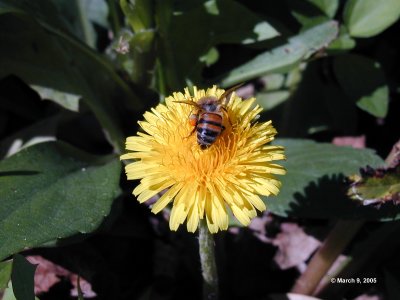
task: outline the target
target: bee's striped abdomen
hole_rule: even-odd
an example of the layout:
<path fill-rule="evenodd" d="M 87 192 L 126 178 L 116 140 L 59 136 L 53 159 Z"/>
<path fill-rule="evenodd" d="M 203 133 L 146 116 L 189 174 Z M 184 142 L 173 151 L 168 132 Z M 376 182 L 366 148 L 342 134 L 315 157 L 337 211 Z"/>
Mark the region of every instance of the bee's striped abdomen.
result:
<path fill-rule="evenodd" d="M 197 141 L 201 148 L 203 149 L 207 148 L 215 142 L 217 138 L 221 133 L 223 129 L 222 120 L 222 116 L 218 114 L 214 113 L 205 113 L 201 114 L 197 124 Z"/>

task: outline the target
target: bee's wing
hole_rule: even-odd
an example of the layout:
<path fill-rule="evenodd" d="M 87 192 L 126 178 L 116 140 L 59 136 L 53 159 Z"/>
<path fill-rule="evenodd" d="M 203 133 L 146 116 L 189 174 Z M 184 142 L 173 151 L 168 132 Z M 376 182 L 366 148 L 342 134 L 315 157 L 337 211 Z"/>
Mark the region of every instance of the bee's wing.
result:
<path fill-rule="evenodd" d="M 218 101 L 218 102 L 222 103 L 225 98 L 226 100 L 224 104 L 226 105 L 229 102 L 228 97 L 230 94 L 244 84 L 245 83 L 241 83 L 239 84 L 234 86 L 225 91 L 220 97 Z"/>

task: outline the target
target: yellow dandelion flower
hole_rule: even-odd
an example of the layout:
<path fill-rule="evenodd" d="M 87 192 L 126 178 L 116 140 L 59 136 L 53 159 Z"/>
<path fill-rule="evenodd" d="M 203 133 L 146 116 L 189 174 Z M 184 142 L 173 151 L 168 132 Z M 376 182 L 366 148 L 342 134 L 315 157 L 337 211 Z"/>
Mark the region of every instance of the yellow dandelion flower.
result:
<path fill-rule="evenodd" d="M 272 161 L 285 159 L 283 147 L 267 144 L 274 139 L 276 132 L 270 121 L 262 123 L 255 122 L 262 108 L 255 104 L 255 98 L 243 100 L 233 92 L 229 98 L 229 102 L 225 105 L 227 117 L 224 118 L 223 124 L 225 128 L 210 147 L 203 149 L 198 145 L 196 135 L 188 120 L 194 107 L 177 101 L 198 101 L 204 97 L 220 97 L 225 91 L 214 86 L 206 90 L 199 90 L 194 86 L 194 96 L 186 88 L 184 93 L 175 93 L 166 99 L 164 104 L 160 104 L 144 114 L 145 121 L 138 122 L 144 132 L 138 132 L 136 136 L 128 137 L 126 141 L 126 149 L 132 152 L 122 155 L 120 159 L 132 159 L 136 160 L 125 167 L 128 180 L 141 179 L 140 184 L 132 191 L 141 204 L 164 190 L 165 192 L 152 207 L 152 213 L 159 213 L 172 201 L 172 207 L 169 224 L 171 230 L 176 230 L 186 219 L 188 232 L 195 232 L 199 224 L 199 220 L 205 217 L 210 233 L 216 233 L 219 229 L 226 230 L 229 222 L 228 207 L 239 222 L 246 226 L 257 214 L 256 210 L 263 211 L 267 208 L 259 196 L 277 195 L 281 184 L 273 175 L 285 175 L 285 169 Z"/>

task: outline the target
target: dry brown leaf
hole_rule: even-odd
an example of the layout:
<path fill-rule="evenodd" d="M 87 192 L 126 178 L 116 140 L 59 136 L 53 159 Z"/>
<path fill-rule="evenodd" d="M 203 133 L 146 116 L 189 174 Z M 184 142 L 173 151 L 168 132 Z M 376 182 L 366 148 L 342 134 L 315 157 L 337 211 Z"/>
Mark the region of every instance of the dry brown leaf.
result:
<path fill-rule="evenodd" d="M 93 298 L 97 296 L 95 292 L 92 290 L 91 285 L 91 284 L 84 279 L 82 278 L 81 277 L 79 281 L 81 290 L 84 296 L 84 298 Z M 70 279 L 72 284 L 74 287 L 71 291 L 71 296 L 76 297 L 78 297 L 78 287 L 77 289 L 78 283 L 78 275 L 74 274 L 71 273 Z"/>
<path fill-rule="evenodd" d="M 74 287 L 71 291 L 71 296 L 77 296 L 77 281 L 78 275 L 77 275 L 50 261 L 43 258 L 43 257 L 34 255 L 36 256 L 26 256 L 27 260 L 31 263 L 37 265 L 34 281 L 35 285 L 35 294 L 37 295 L 41 293 L 48 292 L 51 287 L 60 281 L 60 277 L 64 277 L 70 280 Z M 96 296 L 91 287 L 90 283 L 82 278 L 80 280 L 81 289 L 83 293 L 85 298 L 92 298 Z"/>
<path fill-rule="evenodd" d="M 383 298 L 377 295 L 371 295 L 363 294 L 355 298 L 353 299 L 355 300 L 382 300 Z"/>
<path fill-rule="evenodd" d="M 60 281 L 59 276 L 68 276 L 68 271 L 61 267 L 56 265 L 40 256 L 27 256 L 26 259 L 32 264 L 37 265 L 37 269 L 36 269 L 34 281 L 35 285 L 34 289 L 36 295 L 44 292 L 48 292 L 51 287 L 55 284 Z"/>
<path fill-rule="evenodd" d="M 270 214 L 266 213 L 262 215 L 262 216 L 254 218 L 251 222 L 249 226 L 249 228 L 253 230 L 254 235 L 261 241 L 265 243 L 269 243 L 269 245 L 272 241 L 272 239 L 268 238 L 267 235 L 267 225 L 271 223 L 273 221 L 273 217 Z"/>
<path fill-rule="evenodd" d="M 310 256 L 321 244 L 318 240 L 313 237 L 306 234 L 301 227 L 294 223 L 281 223 L 281 230 L 282 232 L 277 235 L 273 241 L 272 244 L 278 247 L 278 250 L 274 258 L 275 262 L 279 265 L 281 269 L 286 269 L 296 267 L 302 272 L 306 266 L 305 262 Z"/>

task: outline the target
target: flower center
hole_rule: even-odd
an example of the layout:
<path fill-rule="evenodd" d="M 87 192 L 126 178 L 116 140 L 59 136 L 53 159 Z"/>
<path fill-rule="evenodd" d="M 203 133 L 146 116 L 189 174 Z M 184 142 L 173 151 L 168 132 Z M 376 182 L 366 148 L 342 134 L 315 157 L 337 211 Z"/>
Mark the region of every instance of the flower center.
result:
<path fill-rule="evenodd" d="M 170 138 L 171 143 L 164 145 L 161 150 L 165 155 L 162 163 L 170 172 L 176 181 L 191 181 L 195 180 L 199 183 L 203 183 L 228 173 L 237 172 L 233 166 L 236 163 L 232 160 L 237 150 L 237 143 L 239 135 L 237 128 L 227 125 L 225 130 L 216 138 L 215 142 L 206 149 L 202 149 L 197 141 L 196 130 L 193 131 L 194 127 L 182 123 L 180 127 L 181 128 L 186 126 L 186 130 L 175 130 Z"/>

